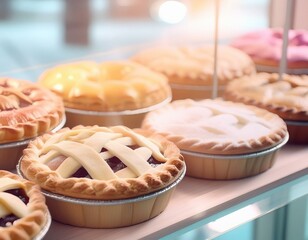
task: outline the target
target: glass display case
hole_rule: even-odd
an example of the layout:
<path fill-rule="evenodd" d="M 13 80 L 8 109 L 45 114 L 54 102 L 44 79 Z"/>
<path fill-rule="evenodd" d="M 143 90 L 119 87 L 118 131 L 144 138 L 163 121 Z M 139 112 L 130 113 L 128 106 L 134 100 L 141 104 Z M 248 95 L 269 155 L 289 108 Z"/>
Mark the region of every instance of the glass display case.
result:
<path fill-rule="evenodd" d="M 56 64 L 81 60 L 90 60 L 101 61 L 119 59 L 127 59 L 139 50 L 157 44 L 214 44 L 214 1 L 200 0 L 182 0 L 174 1 L 152 0 L 141 1 L 135 0 L 57 0 L 50 1 L 20 0 L 0 0 L 0 75 L 29 80 L 35 82 L 44 70 Z M 217 181 L 203 180 L 186 177 L 176 190 L 166 210 L 159 216 L 151 220 L 134 226 L 114 229 L 94 229 L 73 227 L 53 221 L 50 229 L 44 239 L 151 239 L 215 239 L 219 240 L 230 239 L 242 239 L 253 240 L 269 239 L 308 240 L 308 145 L 288 145 L 281 150 L 273 168 L 257 176 L 239 180 L 225 181 Z M 283 22 L 280 12 L 284 12 L 286 1 L 274 1 L 264 0 L 244 1 L 238 0 L 226 1 L 220 0 L 220 13 L 219 43 L 226 44 L 234 37 L 251 30 L 265 28 L 271 26 L 282 26 Z M 307 28 L 305 18 L 301 10 L 306 6 L 304 1 L 297 1 L 295 5 L 293 26 Z"/>

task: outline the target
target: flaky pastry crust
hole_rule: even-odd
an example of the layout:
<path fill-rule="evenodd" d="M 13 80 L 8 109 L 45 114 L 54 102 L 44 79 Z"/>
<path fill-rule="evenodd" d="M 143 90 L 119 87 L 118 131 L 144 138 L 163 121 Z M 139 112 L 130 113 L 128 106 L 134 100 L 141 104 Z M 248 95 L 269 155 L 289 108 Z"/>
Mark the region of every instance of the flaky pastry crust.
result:
<path fill-rule="evenodd" d="M 12 173 L 0 169 L 0 178 L 8 178 L 16 180 L 23 184 L 23 188 L 25 192 L 29 198 L 29 201 L 27 205 L 28 213 L 26 216 L 14 221 L 13 225 L 6 227 L 0 227 L 0 239 L 7 240 L 16 240 L 14 239 L 23 240 L 28 240 L 32 239 L 37 236 L 44 226 L 46 225 L 49 213 L 47 207 L 45 203 L 45 197 L 41 192 L 39 186 Z"/>
<path fill-rule="evenodd" d="M 49 131 L 56 127 L 64 119 L 64 107 L 61 98 L 60 98 L 50 91 L 36 84 L 24 80 L 20 80 L 9 78 L 0 78 L 0 143 L 7 143 L 32 138 Z"/>
<path fill-rule="evenodd" d="M 39 83 L 48 88 L 63 98 L 65 107 L 75 109 L 102 112 L 113 112 L 140 109 L 155 105 L 162 102 L 167 99 L 171 98 L 171 91 L 166 77 L 132 61 L 112 61 L 99 63 L 90 61 L 77 62 L 59 65 L 47 70 L 40 76 Z"/>
<path fill-rule="evenodd" d="M 245 77 L 235 80 L 227 86 L 224 95 L 225 99 L 244 103 L 257 106 L 268 110 L 279 115 L 282 119 L 287 120 L 308 121 L 308 75 L 292 75 L 284 74 L 282 80 L 279 80 L 279 75 L 276 73 L 268 74 L 270 73 L 259 73 L 250 77 Z"/>
<path fill-rule="evenodd" d="M 214 72 L 214 46 L 160 46 L 147 49 L 141 51 L 131 58 L 134 60 L 158 72 L 165 74 L 168 78 L 171 84 L 191 85 L 208 86 L 212 85 Z M 224 85 L 234 78 L 255 73 L 255 65 L 249 56 L 240 50 L 227 46 L 218 46 L 217 75 L 220 84 Z"/>
<path fill-rule="evenodd" d="M 229 102 L 216 99 L 216 100 L 207 99 L 199 101 L 188 99 L 175 101 L 162 108 L 147 114 L 142 124 L 142 128 L 147 130 L 164 136 L 169 140 L 173 142 L 182 150 L 208 154 L 230 155 L 231 154 L 242 154 L 260 151 L 274 146 L 281 142 L 287 135 L 287 130 L 286 125 L 282 119 L 275 114 L 259 108 L 238 103 Z"/>
<path fill-rule="evenodd" d="M 24 150 L 24 155 L 20 162 L 21 173 L 28 179 L 38 183 L 44 190 L 70 197 L 85 199 L 97 199 L 101 200 L 124 199 L 143 195 L 163 188 L 175 181 L 184 171 L 185 165 L 179 150 L 175 145 L 161 136 L 154 134 L 150 134 L 146 131 L 137 129 L 134 131 L 122 126 L 117 126 L 108 128 L 95 126 L 87 127 L 81 126 L 77 126 L 71 129 L 66 128 L 59 131 L 55 134 L 46 134 L 37 138 L 29 144 L 28 148 Z M 160 149 L 160 152 L 154 151 L 159 156 L 161 163 L 158 167 L 149 169 L 135 177 L 120 177 L 114 176 L 115 173 L 111 172 L 112 177 L 108 178 L 106 174 L 102 174 L 98 172 L 99 177 L 85 178 L 69 177 L 65 178 L 61 176 L 57 170 L 53 170 L 47 165 L 43 163 L 44 154 L 53 149 L 53 145 L 60 145 L 69 142 L 82 143 L 87 146 L 87 139 L 97 134 L 106 134 L 117 134 L 123 138 L 132 138 L 138 146 L 145 139 L 155 145 L 153 149 Z M 93 141 L 97 143 L 104 140 L 102 137 Z M 93 166 L 93 171 L 99 166 Z M 85 141 L 80 137 L 86 136 Z M 87 171 L 91 172 L 91 165 Z M 106 143 L 103 148 L 108 148 Z M 152 157 L 156 158 L 154 152 Z M 84 161 L 82 159 L 77 161 Z"/>

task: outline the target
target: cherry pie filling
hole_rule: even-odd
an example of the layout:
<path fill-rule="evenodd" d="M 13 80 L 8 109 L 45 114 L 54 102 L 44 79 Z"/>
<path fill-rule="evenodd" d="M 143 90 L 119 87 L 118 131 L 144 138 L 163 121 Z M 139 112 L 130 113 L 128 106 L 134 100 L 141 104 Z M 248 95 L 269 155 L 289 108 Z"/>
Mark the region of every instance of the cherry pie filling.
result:
<path fill-rule="evenodd" d="M 29 200 L 29 198 L 24 190 L 25 189 L 18 188 L 20 189 L 12 189 L 4 191 L 4 192 L 9 193 L 16 196 L 26 204 L 28 204 Z M 18 220 L 20 218 L 13 214 L 10 214 L 5 216 L 1 218 L 0 219 L 0 227 L 8 227 L 12 225 L 14 221 Z"/>
<path fill-rule="evenodd" d="M 115 156 L 105 160 L 106 162 L 113 171 L 115 173 L 127 167 L 120 159 Z M 66 157 L 62 155 L 61 155 L 48 163 L 47 164 L 51 170 L 56 170 L 61 163 L 66 159 Z M 84 167 L 80 167 L 71 177 L 82 178 L 86 177 L 87 178 L 91 178 L 87 171 Z M 161 164 L 163 164 L 162 163 L 151 156 L 147 161 L 150 165 L 154 168 Z M 139 147 L 137 146 L 130 146 L 131 149 L 135 149 Z M 104 147 L 100 153 L 107 151 Z"/>

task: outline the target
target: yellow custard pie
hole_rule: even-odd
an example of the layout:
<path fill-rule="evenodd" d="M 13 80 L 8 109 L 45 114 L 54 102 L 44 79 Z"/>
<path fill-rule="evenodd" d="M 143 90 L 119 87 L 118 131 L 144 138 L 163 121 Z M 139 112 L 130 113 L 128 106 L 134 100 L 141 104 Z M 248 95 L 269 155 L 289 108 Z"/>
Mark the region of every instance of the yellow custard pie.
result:
<path fill-rule="evenodd" d="M 121 125 L 125 125 L 132 128 L 139 127 L 145 112 L 158 108 L 162 104 L 170 102 L 171 98 L 171 90 L 166 77 L 132 61 L 111 61 L 99 63 L 90 61 L 77 62 L 59 65 L 47 70 L 40 76 L 39 83 L 53 91 L 63 98 L 66 109 L 68 127 L 73 127 L 77 125 L 99 125 L 104 126 Z"/>
<path fill-rule="evenodd" d="M 0 170 L 0 239 L 11 240 L 19 239 L 20 240 L 41 239 L 47 231 L 51 222 L 48 210 L 45 202 L 45 198 L 41 192 L 39 186 L 7 171 Z"/>
<path fill-rule="evenodd" d="M 167 76 L 169 80 L 172 90 L 173 100 L 186 98 L 199 99 L 212 97 L 212 90 L 214 70 L 214 46 L 156 46 L 156 47 L 145 49 L 136 54 L 131 59 Z M 225 85 L 230 81 L 235 78 L 255 73 L 255 67 L 251 58 L 245 53 L 240 50 L 227 46 L 222 45 L 218 47 L 217 70 L 217 74 L 219 90 L 219 94 L 221 94 Z"/>
<path fill-rule="evenodd" d="M 24 152 L 24 155 L 20 162 L 21 175 L 37 183 L 47 192 L 71 198 L 70 202 L 87 200 L 87 205 L 89 200 L 111 200 L 116 201 L 142 197 L 167 187 L 174 183 L 183 174 L 185 167 L 180 151 L 175 145 L 158 135 L 149 135 L 144 131 L 140 130 L 137 132 L 123 126 L 116 126 L 108 128 L 95 126 L 84 127 L 78 126 L 72 129 L 63 129 L 52 135 L 47 134 L 32 141 Z M 150 218 L 149 210 L 158 213 L 162 212 L 153 210 L 154 205 L 150 205 L 144 209 L 132 211 L 132 206 L 126 211 L 123 205 L 121 210 L 117 209 L 119 216 L 115 226 L 129 225 Z M 111 226 L 103 222 L 87 223 L 71 222 L 76 220 L 71 218 L 65 220 L 66 216 L 58 216 L 62 213 L 56 210 L 62 207 L 53 203 L 49 206 L 52 214 L 57 220 L 80 226 L 101 227 Z M 79 217 L 81 222 L 85 217 L 84 210 L 76 209 L 75 214 L 80 210 L 83 217 Z M 97 211 L 102 215 L 96 218 L 107 217 L 102 211 L 110 211 L 105 209 Z M 143 217 L 135 219 L 134 214 L 141 214 L 148 214 Z M 128 211 L 127 223 L 121 218 Z M 165 198 L 164 203 L 168 202 Z M 156 203 L 152 200 L 151 204 Z M 63 197 L 59 200 L 63 201 Z"/>
<path fill-rule="evenodd" d="M 290 142 L 297 143 L 308 143 L 308 75 L 290 75 L 284 74 L 282 79 L 280 81 L 277 73 L 259 73 L 249 77 L 245 77 L 235 80 L 227 86 L 224 97 L 225 99 L 244 103 L 260 107 L 277 114 L 286 121 L 290 135 Z"/>
<path fill-rule="evenodd" d="M 181 150 L 186 162 L 188 175 L 202 178 L 221 179 L 231 179 L 244 177 L 254 175 L 264 171 L 273 165 L 274 150 L 284 144 L 288 135 L 286 126 L 283 120 L 278 116 L 263 109 L 238 103 L 209 99 L 198 101 L 188 99 L 175 101 L 165 107 L 147 114 L 142 125 L 142 128 L 164 136 L 169 140 L 175 143 Z"/>

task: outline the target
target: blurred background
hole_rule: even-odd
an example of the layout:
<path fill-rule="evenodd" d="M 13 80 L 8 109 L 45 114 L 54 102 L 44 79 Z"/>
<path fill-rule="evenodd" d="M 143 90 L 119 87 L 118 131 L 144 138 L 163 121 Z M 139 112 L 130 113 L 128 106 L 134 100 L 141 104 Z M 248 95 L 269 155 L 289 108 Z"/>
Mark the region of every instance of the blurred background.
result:
<path fill-rule="evenodd" d="M 117 58 L 124 58 L 130 55 L 129 51 L 148 44 L 165 43 L 170 44 L 191 43 L 213 43 L 215 20 L 215 1 L 211 0 L 46 0 L 42 1 L 36 0 L 0 0 L 0 76 L 10 74 L 13 70 L 33 68 L 41 65 L 58 63 L 99 56 L 106 56 L 102 59 Z M 232 38 L 247 31 L 273 26 L 283 26 L 286 0 L 219 0 L 219 39 L 221 43 L 227 43 Z M 308 9 L 308 0 L 296 0 L 295 13 L 292 26 L 308 28 L 304 9 Z"/>
<path fill-rule="evenodd" d="M 113 51 L 117 58 L 125 58 L 128 53 L 128 49 L 134 49 L 143 45 L 158 43 L 213 43 L 215 19 L 214 15 L 215 9 L 215 1 L 207 0 L 79 0 L 0 0 L 0 75 L 10 74 L 12 70 L 25 69 L 41 65 L 76 60 L 101 54 L 107 54 Z M 265 27 L 269 25 L 268 13 L 270 4 L 269 0 L 220 0 L 220 41 L 224 42 L 236 35 L 249 30 Z"/>

